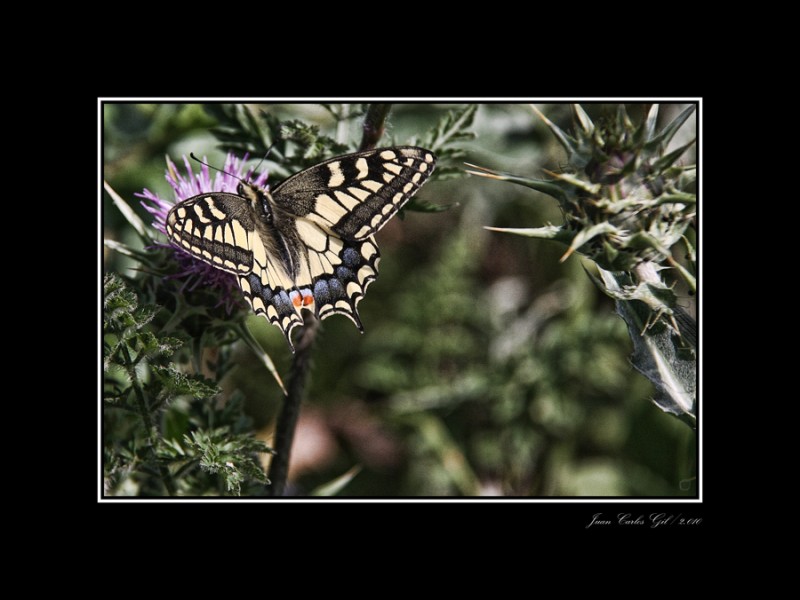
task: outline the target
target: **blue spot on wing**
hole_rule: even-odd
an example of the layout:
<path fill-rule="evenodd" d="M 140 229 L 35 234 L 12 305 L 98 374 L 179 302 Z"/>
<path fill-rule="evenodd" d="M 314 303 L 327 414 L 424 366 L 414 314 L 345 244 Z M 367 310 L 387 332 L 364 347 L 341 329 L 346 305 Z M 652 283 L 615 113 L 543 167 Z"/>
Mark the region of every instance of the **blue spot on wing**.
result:
<path fill-rule="evenodd" d="M 355 279 L 354 274 L 352 270 L 348 268 L 339 266 L 341 267 L 337 267 L 336 272 L 337 277 L 341 280 L 347 282 Z"/>
<path fill-rule="evenodd" d="M 314 296 L 316 311 L 321 320 L 332 314 L 343 314 L 352 319 L 359 329 L 363 330 L 356 308 L 357 303 L 364 295 L 366 286 L 377 277 L 377 263 L 379 255 L 378 251 L 371 251 L 369 260 L 363 257 L 361 250 L 363 244 L 368 243 L 375 246 L 374 238 L 366 242 L 354 242 L 347 240 L 342 240 L 344 244 L 338 255 L 339 261 L 337 265 L 333 267 L 333 272 L 321 274 L 314 279 L 311 285 L 311 290 Z M 367 272 L 362 271 L 365 267 L 369 268 Z M 361 272 L 361 280 L 358 279 Z"/>
<path fill-rule="evenodd" d="M 280 290 L 274 295 L 273 300 L 273 304 L 278 311 L 279 314 L 289 313 L 293 313 L 294 311 L 293 305 L 288 293 L 284 290 Z"/>
<path fill-rule="evenodd" d="M 339 298 L 344 296 L 345 294 L 344 286 L 340 280 L 332 277 L 328 281 L 329 290 L 332 298 Z"/>
<path fill-rule="evenodd" d="M 267 317 L 269 321 L 282 329 L 291 346 L 290 333 L 293 327 L 303 324 L 298 312 L 303 307 L 314 311 L 321 320 L 333 314 L 343 314 L 349 317 L 362 332 L 363 328 L 356 307 L 359 300 L 364 296 L 365 288 L 377 275 L 378 252 L 370 249 L 370 259 L 365 259 L 361 252 L 362 244 L 369 243 L 375 246 L 375 242 L 372 238 L 369 242 L 352 242 L 344 240 L 343 247 L 338 255 L 338 264 L 333 267 L 332 272 L 320 274 L 302 287 L 274 288 L 262 284 L 260 273 L 249 273 L 246 277 L 247 284 L 242 285 L 244 292 L 252 306 L 255 298 L 263 300 L 265 306 L 271 306 L 276 310 L 267 312 L 259 307 L 256 312 Z"/>
<path fill-rule="evenodd" d="M 321 305 L 329 302 L 331 297 L 331 293 L 329 287 L 328 282 L 320 279 L 314 283 L 313 294 L 317 303 Z"/>
<path fill-rule="evenodd" d="M 344 265 L 353 268 L 357 267 L 363 260 L 359 252 L 352 248 L 353 247 L 349 247 L 344 249 L 341 257 Z"/>

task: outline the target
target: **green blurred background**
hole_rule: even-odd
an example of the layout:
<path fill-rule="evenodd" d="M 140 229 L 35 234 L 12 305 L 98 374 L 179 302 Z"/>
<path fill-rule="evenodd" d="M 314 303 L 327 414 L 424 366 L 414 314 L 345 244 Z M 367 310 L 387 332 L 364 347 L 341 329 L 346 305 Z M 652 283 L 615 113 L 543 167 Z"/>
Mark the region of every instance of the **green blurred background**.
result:
<path fill-rule="evenodd" d="M 363 337 L 346 317 L 325 319 L 314 352 L 314 366 L 293 449 L 290 492 L 303 495 L 359 464 L 362 469 L 340 493 L 344 496 L 696 496 L 696 433 L 649 402 L 652 386 L 630 366 L 631 341 L 610 300 L 592 285 L 577 254 L 559 264 L 565 248 L 557 243 L 489 232 L 481 227 L 532 227 L 561 222 L 560 210 L 551 198 L 511 184 L 466 176 L 429 182 L 417 197 L 451 209 L 431 214 L 412 212 L 390 222 L 377 236 L 382 256 L 380 275 L 358 307 L 365 330 Z M 211 165 L 222 165 L 225 159 L 209 129 L 216 123 L 200 104 L 104 104 L 103 109 L 103 178 L 150 223 L 133 194 L 146 187 L 171 200 L 171 190 L 164 178 L 166 154 L 177 162 L 190 152 L 207 156 Z M 566 163 L 563 150 L 526 104 L 480 104 L 472 129 L 477 138 L 463 144 L 468 162 L 521 175 L 545 177 L 542 168 L 558 171 Z M 236 365 L 224 383 L 225 394 L 240 388 L 260 436 L 268 442 L 282 395 L 274 381 L 245 346 L 235 349 Z M 401 144 L 420 137 L 456 104 L 394 104 L 381 145 Z M 319 125 L 323 133 L 356 147 L 361 135 L 358 122 L 337 126 L 327 110 L 312 104 L 258 104 L 251 108 Z M 292 357 L 279 329 L 254 316 L 248 324 L 285 378 Z M 103 209 L 104 237 L 134 245 L 141 244 L 105 193 Z M 564 130 L 570 130 L 569 105 L 550 104 L 539 107 Z M 105 249 L 104 269 L 132 276 L 131 262 Z M 663 105 L 660 122 L 669 122 L 683 105 Z M 674 145 L 696 133 L 694 118 Z M 629 104 L 629 114 L 640 119 L 647 109 Z M 583 104 L 592 117 L 608 107 Z M 684 307 L 694 314 L 693 300 L 687 296 Z"/>

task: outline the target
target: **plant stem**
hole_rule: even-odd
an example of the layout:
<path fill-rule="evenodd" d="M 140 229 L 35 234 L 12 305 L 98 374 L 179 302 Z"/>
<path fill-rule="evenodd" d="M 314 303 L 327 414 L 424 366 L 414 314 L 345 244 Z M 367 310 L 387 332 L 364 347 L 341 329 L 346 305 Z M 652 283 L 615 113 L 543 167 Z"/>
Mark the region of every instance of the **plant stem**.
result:
<path fill-rule="evenodd" d="M 158 459 L 155 451 L 157 438 L 157 430 L 151 418 L 147 402 L 136 372 L 136 364 L 132 362 L 129 353 L 123 345 L 121 349 L 125 359 L 127 370 L 136 399 L 140 414 L 145 426 L 151 460 L 158 464 Z M 174 497 L 177 492 L 172 478 L 167 467 L 159 464 L 158 467 L 159 474 L 163 482 L 169 496 Z"/>
<path fill-rule="evenodd" d="M 273 446 L 275 453 L 271 462 L 268 477 L 271 483 L 267 495 L 274 497 L 281 497 L 285 490 L 292 444 L 311 364 L 311 353 L 320 322 L 315 316 L 305 313 L 304 323 L 292 362 L 287 389 L 287 395 L 276 425 L 275 440 Z M 363 125 L 363 134 L 359 150 L 367 150 L 375 147 L 383 134 L 385 121 L 392 104 L 370 104 Z"/>
<path fill-rule="evenodd" d="M 362 126 L 363 132 L 359 150 L 368 150 L 376 147 L 381 138 L 384 131 L 384 124 L 392 105 L 390 104 L 378 104 L 372 103 L 369 107 Z"/>
<path fill-rule="evenodd" d="M 287 394 L 277 422 L 273 449 L 275 453 L 271 462 L 268 477 L 272 485 L 268 489 L 268 495 L 274 497 L 281 497 L 285 490 L 292 444 L 311 364 L 311 353 L 320 321 L 313 315 L 306 313 L 300 337 L 297 343 L 288 380 Z"/>

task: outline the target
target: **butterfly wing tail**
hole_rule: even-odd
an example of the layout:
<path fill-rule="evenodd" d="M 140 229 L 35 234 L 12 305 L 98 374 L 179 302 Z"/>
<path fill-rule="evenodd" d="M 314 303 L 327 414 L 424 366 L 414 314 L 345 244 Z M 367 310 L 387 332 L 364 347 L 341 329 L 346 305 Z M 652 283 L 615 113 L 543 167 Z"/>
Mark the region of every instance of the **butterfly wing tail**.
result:
<path fill-rule="evenodd" d="M 271 323 L 277 326 L 283 332 L 293 353 L 294 348 L 291 338 L 291 332 L 295 327 L 303 324 L 303 320 L 298 309 L 289 293 L 281 289 L 276 290 L 267 285 L 262 284 L 261 279 L 258 275 L 252 273 L 244 277 L 240 277 L 239 283 L 245 298 L 255 313 L 264 317 Z"/>

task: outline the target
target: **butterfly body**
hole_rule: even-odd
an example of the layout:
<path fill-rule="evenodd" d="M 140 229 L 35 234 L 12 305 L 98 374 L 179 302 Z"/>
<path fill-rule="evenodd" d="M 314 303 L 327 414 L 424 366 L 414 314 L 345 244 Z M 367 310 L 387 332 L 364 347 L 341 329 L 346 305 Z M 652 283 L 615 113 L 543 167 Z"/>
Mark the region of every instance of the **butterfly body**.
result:
<path fill-rule="evenodd" d="M 374 236 L 416 192 L 432 173 L 436 159 L 431 152 L 422 148 L 403 146 L 366 151 L 333 158 L 291 176 L 272 191 L 244 182 L 238 186 L 238 193 L 210 192 L 187 199 L 173 207 L 167 217 L 166 230 L 173 244 L 195 257 L 236 276 L 245 298 L 256 313 L 262 315 L 282 330 L 291 347 L 291 330 L 302 323 L 301 310 L 311 310 L 322 320 L 332 314 L 345 314 L 363 331 L 356 307 L 368 285 L 376 279 L 380 254 Z"/>

